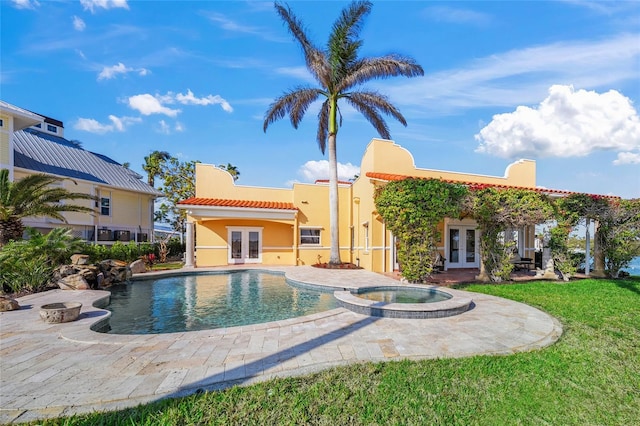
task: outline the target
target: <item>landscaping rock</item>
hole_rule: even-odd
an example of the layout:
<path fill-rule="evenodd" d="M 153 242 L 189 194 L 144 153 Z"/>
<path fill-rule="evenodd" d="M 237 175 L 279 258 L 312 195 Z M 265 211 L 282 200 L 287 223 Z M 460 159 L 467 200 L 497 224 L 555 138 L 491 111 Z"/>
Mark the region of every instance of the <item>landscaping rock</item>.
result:
<path fill-rule="evenodd" d="M 76 274 L 65 277 L 58 281 L 58 285 L 61 289 L 66 290 L 85 290 L 90 289 L 90 286 L 82 275 L 83 274 Z"/>
<path fill-rule="evenodd" d="M 142 273 L 146 272 L 146 266 L 143 260 L 138 259 L 130 264 L 129 267 L 131 271 L 133 274 L 138 273 Z"/>
<path fill-rule="evenodd" d="M 88 255 L 80 254 L 75 254 L 71 256 L 71 264 L 74 265 L 88 265 L 89 263 L 89 257 Z"/>
<path fill-rule="evenodd" d="M 6 296 L 0 296 L 0 312 L 5 312 L 14 310 L 18 310 L 21 308 L 18 302 L 14 299 L 12 299 Z"/>

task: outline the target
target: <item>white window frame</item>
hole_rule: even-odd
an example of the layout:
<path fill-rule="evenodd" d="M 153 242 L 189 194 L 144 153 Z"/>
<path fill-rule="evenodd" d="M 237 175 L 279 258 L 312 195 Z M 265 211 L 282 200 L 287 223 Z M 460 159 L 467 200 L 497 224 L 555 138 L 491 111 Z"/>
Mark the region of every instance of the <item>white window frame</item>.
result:
<path fill-rule="evenodd" d="M 322 246 L 322 233 L 323 227 L 317 226 L 301 226 L 299 229 L 299 241 L 301 246 Z M 316 238 L 317 236 L 318 242 L 316 243 L 302 243 L 303 235 L 303 231 L 317 231 L 318 235 L 304 235 L 304 237 L 309 238 Z"/>
<path fill-rule="evenodd" d="M 58 132 L 58 127 L 54 125 L 47 123 L 47 131 L 53 133 L 57 134 Z"/>
<path fill-rule="evenodd" d="M 100 194 L 100 198 L 98 207 L 100 210 L 100 216 L 104 216 L 111 217 L 112 213 L 112 198 L 110 192 L 107 197 L 102 194 Z M 102 205 L 103 200 L 108 200 L 108 214 L 103 214 L 103 203 Z"/>
<path fill-rule="evenodd" d="M 229 264 L 259 263 L 262 263 L 263 245 L 263 227 L 249 227 L 227 226 L 227 259 Z M 241 258 L 232 258 L 232 233 L 233 231 L 241 232 L 242 240 L 242 247 L 248 247 L 249 239 L 248 241 L 249 232 L 258 232 L 258 258 L 241 257 Z M 244 250 L 248 249 L 243 249 L 243 254 L 247 254 Z"/>

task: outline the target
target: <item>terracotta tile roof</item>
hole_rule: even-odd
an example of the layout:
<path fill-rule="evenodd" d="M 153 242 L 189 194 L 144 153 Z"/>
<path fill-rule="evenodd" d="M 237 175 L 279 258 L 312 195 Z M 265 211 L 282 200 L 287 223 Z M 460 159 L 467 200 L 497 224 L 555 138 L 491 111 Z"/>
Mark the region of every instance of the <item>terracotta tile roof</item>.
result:
<path fill-rule="evenodd" d="M 227 199 L 207 198 L 193 197 L 179 202 L 180 205 L 187 205 L 219 207 L 259 208 L 268 209 L 294 210 L 298 210 L 296 206 L 292 203 L 288 202 L 264 201 L 244 200 L 233 200 Z"/>
<path fill-rule="evenodd" d="M 452 180 L 442 179 L 444 182 L 461 184 L 469 186 L 486 187 L 491 187 L 499 189 L 504 189 L 508 188 L 532 190 L 543 193 L 564 195 L 579 194 L 578 192 L 537 187 L 526 187 L 509 185 L 491 184 L 486 184 L 482 183 L 457 180 Z M 372 172 L 367 172 L 365 176 L 374 179 L 389 181 L 400 181 L 411 177 L 413 176 L 386 173 Z M 590 195 L 616 199 L 621 198 L 616 196 L 601 195 L 595 194 L 586 194 Z"/>

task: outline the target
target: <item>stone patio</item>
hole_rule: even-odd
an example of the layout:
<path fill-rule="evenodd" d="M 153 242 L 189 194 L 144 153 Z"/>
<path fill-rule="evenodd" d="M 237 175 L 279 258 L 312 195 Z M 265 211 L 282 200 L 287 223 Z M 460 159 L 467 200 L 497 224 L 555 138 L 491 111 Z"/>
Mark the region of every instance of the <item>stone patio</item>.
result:
<path fill-rule="evenodd" d="M 129 336 L 97 333 L 90 330 L 91 325 L 106 318 L 110 313 L 91 305 L 110 295 L 105 291 L 52 291 L 30 295 L 19 299 L 22 310 L 0 313 L 0 423 L 19 422 L 106 410 L 115 410 L 170 397 L 182 396 L 201 390 L 220 389 L 234 385 L 245 385 L 272 378 L 306 374 L 334 366 L 360 362 L 471 356 L 480 354 L 503 355 L 539 349 L 554 343 L 562 333 L 562 325 L 551 316 L 530 306 L 496 297 L 447 289 L 448 292 L 473 299 L 474 307 L 465 313 L 447 318 L 425 319 L 395 319 L 363 316 L 342 308 L 294 319 L 248 326 L 180 333 Z M 308 284 L 346 289 L 375 285 L 400 285 L 393 278 L 362 270 L 329 270 L 304 266 L 300 267 L 263 267 L 257 268 L 284 272 L 288 279 Z M 81 301 L 83 305 L 79 321 L 62 324 L 45 324 L 39 317 L 39 306 L 50 302 Z M 164 276 L 175 272 L 144 274 Z M 210 269 L 219 271 L 238 267 Z"/>

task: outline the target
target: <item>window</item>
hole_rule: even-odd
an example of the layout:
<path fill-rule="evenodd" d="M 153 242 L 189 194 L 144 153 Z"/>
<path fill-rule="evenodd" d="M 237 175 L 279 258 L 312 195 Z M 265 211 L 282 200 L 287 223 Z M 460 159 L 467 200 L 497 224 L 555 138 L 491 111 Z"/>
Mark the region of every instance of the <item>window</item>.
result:
<path fill-rule="evenodd" d="M 101 197 L 100 200 L 100 214 L 102 215 L 109 216 L 110 214 L 110 198 L 108 197 Z"/>
<path fill-rule="evenodd" d="M 34 127 L 39 128 L 41 128 L 41 123 L 37 123 L 39 124 L 34 125 Z"/>
<path fill-rule="evenodd" d="M 47 130 L 53 133 L 57 133 L 57 127 L 53 125 L 48 124 L 47 126 Z"/>
<path fill-rule="evenodd" d="M 320 245 L 320 235 L 321 229 L 317 228 L 300 228 L 300 244 L 307 245 Z"/>
<path fill-rule="evenodd" d="M 0 119 L 0 127 L 4 127 L 3 121 L 4 120 Z"/>

